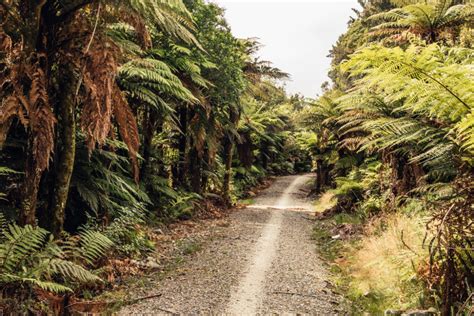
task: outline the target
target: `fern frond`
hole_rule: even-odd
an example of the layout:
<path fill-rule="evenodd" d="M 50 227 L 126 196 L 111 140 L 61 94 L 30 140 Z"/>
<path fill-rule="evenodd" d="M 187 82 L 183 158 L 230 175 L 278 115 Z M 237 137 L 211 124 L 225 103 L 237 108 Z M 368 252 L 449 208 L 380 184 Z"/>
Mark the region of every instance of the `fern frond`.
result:
<path fill-rule="evenodd" d="M 48 235 L 47 231 L 41 228 L 28 225 L 24 227 L 21 227 L 15 224 L 10 224 L 7 229 L 2 232 L 4 241 L 0 245 L 0 271 L 14 272 L 22 263 L 28 259 L 31 254 L 39 251 L 43 247 L 45 240 Z"/>
<path fill-rule="evenodd" d="M 99 277 L 86 269 L 80 265 L 70 261 L 57 258 L 53 258 L 55 259 L 47 260 L 43 263 L 47 265 L 48 273 L 56 274 L 64 278 L 84 284 L 98 282 L 102 281 Z"/>
<path fill-rule="evenodd" d="M 34 278 L 22 277 L 17 275 L 6 273 L 0 273 L 0 283 L 6 284 L 11 283 L 24 283 L 29 284 L 50 292 L 59 294 L 60 293 L 74 292 L 71 288 L 54 282 L 48 281 L 44 281 Z"/>
<path fill-rule="evenodd" d="M 80 250 L 81 257 L 85 259 L 88 264 L 92 264 L 105 255 L 106 251 L 112 247 L 113 245 L 112 241 L 104 235 L 99 232 L 95 231 L 84 230 L 79 233 L 80 239 L 79 252 Z"/>

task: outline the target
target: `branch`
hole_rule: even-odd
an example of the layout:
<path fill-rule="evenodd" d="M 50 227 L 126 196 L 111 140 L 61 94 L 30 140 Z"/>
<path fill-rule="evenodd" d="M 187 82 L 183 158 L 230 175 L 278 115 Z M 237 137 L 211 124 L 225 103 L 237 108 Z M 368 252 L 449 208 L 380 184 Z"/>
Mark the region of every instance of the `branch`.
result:
<path fill-rule="evenodd" d="M 403 64 L 414 69 L 424 75 L 430 79 L 435 82 L 443 88 L 450 94 L 460 102 L 467 110 L 471 110 L 471 107 L 458 96 L 448 87 L 440 81 L 424 71 L 422 69 L 403 61 L 399 61 Z"/>
<path fill-rule="evenodd" d="M 95 35 L 97 28 L 100 15 L 101 8 L 101 4 L 99 3 L 98 5 L 96 17 L 94 26 L 93 31 L 90 38 L 88 43 L 84 52 L 84 57 L 89 51 L 92 43 L 95 36 Z M 82 75 L 79 80 L 77 85 L 74 99 L 77 100 L 77 97 L 79 93 L 80 88 L 82 84 L 83 79 L 83 75 Z M 85 70 L 86 66 L 84 63 L 81 74 L 83 74 Z"/>

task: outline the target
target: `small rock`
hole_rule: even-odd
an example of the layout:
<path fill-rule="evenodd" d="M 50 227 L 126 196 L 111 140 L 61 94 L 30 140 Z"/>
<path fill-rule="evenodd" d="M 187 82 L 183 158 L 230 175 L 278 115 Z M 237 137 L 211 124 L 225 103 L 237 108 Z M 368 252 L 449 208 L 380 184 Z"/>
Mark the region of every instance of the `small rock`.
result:
<path fill-rule="evenodd" d="M 157 262 L 149 261 L 145 264 L 147 266 L 145 267 L 152 269 L 156 269 L 160 268 L 160 266 Z"/>

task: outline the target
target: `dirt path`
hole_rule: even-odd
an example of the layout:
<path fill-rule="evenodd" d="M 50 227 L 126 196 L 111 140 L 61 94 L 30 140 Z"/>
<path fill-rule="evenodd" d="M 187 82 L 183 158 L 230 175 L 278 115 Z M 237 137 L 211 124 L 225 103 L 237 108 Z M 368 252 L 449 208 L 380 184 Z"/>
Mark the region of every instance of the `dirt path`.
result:
<path fill-rule="evenodd" d="M 245 209 L 235 211 L 231 216 L 229 226 L 220 228 L 214 232 L 214 238 L 203 245 L 203 249 L 190 257 L 188 261 L 166 278 L 143 292 L 149 294 L 163 293 L 160 297 L 127 307 L 120 314 L 193 314 L 204 313 L 236 315 L 271 314 L 306 314 L 333 315 L 338 313 L 338 301 L 328 286 L 326 270 L 317 255 L 314 243 L 310 240 L 313 223 L 307 217 L 311 207 L 310 202 L 305 199 L 308 183 L 311 179 L 310 175 L 281 177 L 255 200 L 255 204 Z"/>

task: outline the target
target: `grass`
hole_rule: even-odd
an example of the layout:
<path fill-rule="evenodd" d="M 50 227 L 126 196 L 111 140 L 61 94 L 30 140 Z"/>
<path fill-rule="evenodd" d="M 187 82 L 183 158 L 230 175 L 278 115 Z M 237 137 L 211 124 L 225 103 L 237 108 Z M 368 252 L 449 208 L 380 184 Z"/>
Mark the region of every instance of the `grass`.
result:
<path fill-rule="evenodd" d="M 248 199 L 239 200 L 238 204 L 244 205 L 247 206 L 255 204 L 255 199 L 250 199 L 252 198 Z"/>
<path fill-rule="evenodd" d="M 315 201 L 314 208 L 315 212 L 320 213 L 321 213 L 330 208 L 336 205 L 336 199 L 334 198 L 334 194 L 333 194 L 329 192 L 325 192 L 320 198 Z"/>
<path fill-rule="evenodd" d="M 422 217 L 393 214 L 368 226 L 367 234 L 353 250 L 353 256 L 350 260 L 351 274 L 354 280 L 351 287 L 355 297 L 368 296 L 374 296 L 376 302 L 380 302 L 379 308 L 386 309 L 390 308 L 405 309 L 425 307 L 424 287 L 418 276 L 418 271 L 427 266 L 429 253 L 426 246 L 423 246 L 423 239 L 425 235 L 425 223 Z"/>
<path fill-rule="evenodd" d="M 419 275 L 427 265 L 428 251 L 423 245 L 423 239 L 425 235 L 425 222 L 423 217 L 419 215 L 407 215 L 404 211 L 382 217 L 365 224 L 357 214 L 338 214 L 328 219 L 319 221 L 313 231 L 313 238 L 318 245 L 318 251 L 330 264 L 334 284 L 337 290 L 345 295 L 350 302 L 349 310 L 351 314 L 359 314 L 366 313 L 378 315 L 388 309 L 397 310 L 406 310 L 420 308 L 428 308 L 429 302 Z M 363 233 L 348 240 L 334 239 L 332 229 L 341 224 L 363 225 Z M 332 203 L 329 194 L 324 194 L 315 206 L 318 211 L 323 211 Z"/>

